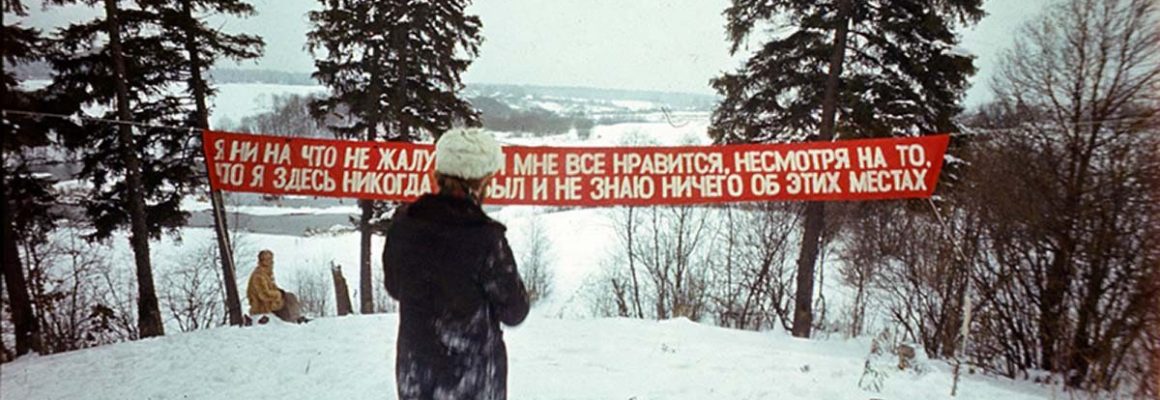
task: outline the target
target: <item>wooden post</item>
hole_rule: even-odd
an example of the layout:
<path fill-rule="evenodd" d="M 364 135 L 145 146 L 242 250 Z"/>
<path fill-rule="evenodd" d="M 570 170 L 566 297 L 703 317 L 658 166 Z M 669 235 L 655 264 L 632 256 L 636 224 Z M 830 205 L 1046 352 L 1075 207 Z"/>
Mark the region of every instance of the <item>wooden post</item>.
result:
<path fill-rule="evenodd" d="M 353 310 L 351 299 L 349 293 L 347 284 L 341 270 L 341 265 L 337 265 L 332 262 L 331 269 L 334 282 L 337 310 L 337 315 L 342 316 L 352 314 Z"/>

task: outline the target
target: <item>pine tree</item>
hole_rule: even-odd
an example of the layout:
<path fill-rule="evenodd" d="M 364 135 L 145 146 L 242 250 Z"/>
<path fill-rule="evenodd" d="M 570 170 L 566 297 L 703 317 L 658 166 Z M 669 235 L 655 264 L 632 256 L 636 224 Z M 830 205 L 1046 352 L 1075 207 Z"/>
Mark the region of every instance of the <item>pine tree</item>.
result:
<path fill-rule="evenodd" d="M 340 137 L 369 140 L 412 141 L 420 139 L 424 133 L 436 138 L 455 122 L 478 126 L 478 115 L 471 105 L 457 93 L 463 88 L 459 77 L 478 53 L 481 24 L 478 17 L 466 15 L 464 11 L 470 0 L 454 0 L 435 2 L 423 1 L 319 0 L 324 9 L 309 13 L 315 28 L 308 34 L 308 49 L 317 56 L 314 78 L 331 88 L 331 95 L 312 104 L 314 116 L 321 120 L 330 115 L 346 115 L 345 124 L 331 127 Z M 362 213 L 358 222 L 361 235 L 360 250 L 360 312 L 373 313 L 370 243 L 374 222 L 386 207 L 369 200 L 359 200 Z"/>
<path fill-rule="evenodd" d="M 201 178 L 193 158 L 197 153 L 196 134 L 191 130 L 177 127 L 188 126 L 188 106 L 183 98 L 168 92 L 167 85 L 180 79 L 180 70 L 173 68 L 173 60 L 183 59 L 180 49 L 172 46 L 157 32 L 158 15 L 140 8 L 125 8 L 116 0 L 103 0 L 105 16 L 68 26 L 58 32 L 57 47 L 49 59 L 55 71 L 54 80 L 49 89 L 56 98 L 70 100 L 74 115 L 86 115 L 85 107 L 107 110 L 96 116 L 120 123 L 86 122 L 82 128 L 63 132 L 66 146 L 81 151 L 83 165 L 80 176 L 92 183 L 92 194 L 82 205 L 95 230 L 89 239 L 100 240 L 109 238 L 116 229 L 128 224 L 138 283 L 138 324 L 141 337 L 164 335 L 164 330 L 153 280 L 148 240 L 158 238 L 163 229 L 175 229 L 185 224 L 188 214 L 180 210 L 180 201 Z M 60 4 L 74 4 L 76 0 L 60 0 Z"/>
<path fill-rule="evenodd" d="M 952 118 L 962 110 L 959 104 L 974 68 L 970 56 L 953 51 L 958 40 L 954 31 L 955 26 L 974 22 L 982 17 L 981 0 L 861 0 L 776 0 L 772 1 L 734 0 L 726 11 L 728 36 L 735 54 L 766 25 L 789 25 L 788 30 L 762 44 L 739 70 L 711 80 L 714 88 L 724 97 L 712 116 L 710 135 L 718 143 L 782 142 L 808 140 L 830 141 L 835 137 L 886 137 L 950 131 L 956 127 Z M 807 205 L 797 277 L 793 334 L 799 337 L 810 337 L 814 273 L 824 221 L 824 204 L 815 201 Z"/>
<path fill-rule="evenodd" d="M 241 34 L 231 35 L 209 27 L 200 16 L 208 13 L 241 17 L 251 16 L 254 12 L 252 5 L 238 0 L 141 0 L 147 9 L 157 12 L 164 39 L 172 42 L 173 46 L 184 50 L 183 58 L 174 61 L 174 69 L 187 71 L 189 75 L 185 79 L 187 91 L 195 106 L 190 125 L 203 129 L 209 129 L 209 111 L 207 100 L 216 92 L 207 78 L 208 69 L 221 57 L 238 61 L 260 57 L 264 43 L 258 36 Z M 230 325 L 241 325 L 243 321 L 239 295 L 236 282 L 234 258 L 231 250 L 221 191 L 211 191 L 216 233 L 222 268 L 223 283 L 226 295 L 226 306 Z"/>
<path fill-rule="evenodd" d="M 46 43 L 39 30 L 23 27 L 17 22 L 6 20 L 0 31 L 0 97 L 4 99 L 4 108 L 15 111 L 0 118 L 0 134 L 2 134 L 3 172 L 0 176 L 0 185 L 3 189 L 2 242 L 3 263 L 0 270 L 7 293 L 15 340 L 15 355 L 19 356 L 31 351 L 42 352 L 38 323 L 32 307 L 28 285 L 19 249 L 24 244 L 44 241 L 48 232 L 53 229 L 57 217 L 50 207 L 55 201 L 49 179 L 42 179 L 33 174 L 30 165 L 32 161 L 25 157 L 26 150 L 49 145 L 51 141 L 44 120 L 16 112 L 51 112 L 50 105 L 43 101 L 43 91 L 21 89 L 19 80 L 9 68 L 42 60 Z M 3 15 L 22 17 L 28 16 L 25 7 L 19 0 L 1 0 Z"/>

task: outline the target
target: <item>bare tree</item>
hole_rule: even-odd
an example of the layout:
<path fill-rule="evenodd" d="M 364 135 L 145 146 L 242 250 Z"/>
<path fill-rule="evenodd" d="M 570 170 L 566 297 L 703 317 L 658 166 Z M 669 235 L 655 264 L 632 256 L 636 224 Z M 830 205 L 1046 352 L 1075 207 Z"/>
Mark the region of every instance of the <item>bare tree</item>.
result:
<path fill-rule="evenodd" d="M 716 310 L 716 320 L 719 325 L 741 328 L 743 324 L 742 320 L 747 316 L 747 310 L 742 309 L 743 286 L 738 282 L 742 279 L 741 270 L 737 264 L 738 259 L 735 255 L 742 248 L 740 215 L 735 206 L 725 206 L 719 214 L 722 223 L 714 231 L 715 236 L 714 240 L 723 257 L 712 258 L 708 260 L 710 267 L 715 273 L 711 283 L 712 287 L 710 293 L 711 302 Z"/>
<path fill-rule="evenodd" d="M 873 288 L 872 281 L 877 272 L 880 263 L 876 261 L 874 251 L 871 246 L 866 246 L 862 239 L 871 237 L 875 232 L 867 227 L 869 221 L 863 221 L 853 226 L 847 240 L 852 244 L 843 249 L 842 256 L 844 262 L 839 271 L 844 283 L 854 291 L 854 296 L 848 310 L 849 320 L 847 335 L 852 338 L 863 334 L 870 317 L 867 313 Z"/>
<path fill-rule="evenodd" d="M 371 275 L 373 282 L 379 283 L 371 285 L 372 289 L 372 297 L 374 304 L 373 313 L 389 313 L 397 311 L 398 307 L 398 302 L 393 299 L 385 290 L 385 285 L 381 284 L 384 280 L 383 273 L 383 268 L 374 268 Z"/>
<path fill-rule="evenodd" d="M 794 272 L 790 257 L 791 236 L 799 221 L 800 213 L 796 211 L 797 205 L 784 203 L 763 203 L 758 205 L 734 206 L 717 209 L 714 214 L 716 236 L 706 262 L 713 271 L 712 288 L 718 324 L 741 329 L 766 329 L 780 322 L 785 329 L 790 329 Z"/>
<path fill-rule="evenodd" d="M 319 97 L 315 95 L 305 95 L 289 94 L 272 96 L 267 111 L 256 115 L 243 117 L 236 125 L 230 128 L 244 132 L 260 134 L 273 134 L 304 137 L 333 137 L 334 135 L 326 126 L 337 121 L 337 116 L 330 116 L 325 122 L 320 122 L 312 117 L 309 112 L 309 105 Z"/>
<path fill-rule="evenodd" d="M 638 267 L 638 257 L 635 249 L 639 242 L 638 236 L 641 225 L 642 209 L 634 206 L 627 206 L 616 209 L 611 217 L 618 239 L 623 246 L 623 251 L 620 256 L 615 257 L 614 266 L 608 272 L 608 283 L 616 299 L 619 316 L 634 316 L 638 318 L 645 318 L 645 312 L 641 300 L 641 290 L 644 285 L 643 278 L 643 272 Z M 655 146 L 660 144 L 639 130 L 632 130 L 621 138 L 620 144 L 626 146 Z M 626 261 L 629 270 L 626 277 L 615 265 L 619 265 L 621 261 Z"/>
<path fill-rule="evenodd" d="M 861 204 L 853 214 L 842 256 L 847 262 L 842 271 L 845 281 L 857 291 L 852 315 L 858 318 L 851 322 L 851 329 L 864 329 L 866 303 L 872 296 L 879 303 L 901 339 L 921 344 L 930 357 L 953 357 L 959 348 L 958 341 L 963 316 L 962 307 L 972 264 L 980 262 L 974 258 L 964 260 L 959 254 L 975 254 L 973 243 L 977 241 L 978 221 L 963 211 L 926 209 L 906 207 L 904 201 Z M 943 220 L 938 220 L 941 214 L 946 214 Z"/>
<path fill-rule="evenodd" d="M 601 295 L 594 299 L 598 314 L 661 319 L 679 317 L 702 320 L 708 317 L 716 324 L 742 329 L 766 329 L 779 322 L 788 330 L 792 319 L 794 269 L 789 248 L 792 244 L 792 233 L 800 220 L 797 204 L 765 204 L 719 207 L 691 206 L 641 208 L 629 207 L 620 208 L 611 215 L 618 240 L 617 248 L 598 285 Z"/>
<path fill-rule="evenodd" d="M 625 273 L 614 267 L 607 277 L 621 315 L 663 319 L 683 316 L 697 321 L 709 313 L 708 270 L 705 263 L 703 243 L 709 235 L 707 227 L 708 210 L 703 207 L 681 206 L 677 207 L 653 207 L 641 210 L 626 208 L 613 218 L 624 249 L 615 259 L 619 261 L 627 260 L 629 272 Z M 637 306 L 651 302 L 651 310 Z"/>
<path fill-rule="evenodd" d="M 601 273 L 585 282 L 581 287 L 582 294 L 587 298 L 592 315 L 598 317 L 616 317 L 645 318 L 634 313 L 633 288 L 631 279 L 628 275 L 628 271 L 624 268 L 626 255 L 622 253 L 615 253 L 604 262 Z"/>
<path fill-rule="evenodd" d="M 641 284 L 638 272 L 634 247 L 634 242 L 637 238 L 639 211 L 635 206 L 622 207 L 613 218 L 615 229 L 619 240 L 624 246 L 623 258 L 627 261 L 628 269 L 628 279 L 611 278 L 612 289 L 618 301 L 621 316 L 634 316 L 639 319 L 644 317 L 640 296 Z"/>
<path fill-rule="evenodd" d="M 531 218 L 526 230 L 522 250 L 522 256 L 519 264 L 522 277 L 526 285 L 530 303 L 534 304 L 551 295 L 553 275 L 550 268 L 552 260 L 552 247 L 541 218 L 538 214 Z"/>
<path fill-rule="evenodd" d="M 165 284 L 162 290 L 163 305 L 169 310 L 170 315 L 183 332 L 187 332 L 219 326 L 225 322 L 226 305 L 223 300 L 225 295 L 221 270 L 214 267 L 220 258 L 217 242 L 205 242 L 194 245 L 181 255 L 177 265 L 172 269 L 162 273 Z"/>
<path fill-rule="evenodd" d="M 1155 148 L 1160 96 L 1160 25 L 1156 2 L 1148 0 L 1069 0 L 1050 8 L 1043 16 L 1025 27 L 1014 48 L 1005 55 L 993 86 L 1001 113 L 1020 123 L 1006 127 L 986 150 L 1023 164 L 1004 162 L 980 166 L 981 170 L 1006 167 L 1004 181 L 991 180 L 996 190 L 984 196 L 986 211 L 994 217 L 991 245 L 999 263 L 1016 271 L 1002 287 L 1017 290 L 1036 306 L 1031 311 L 1011 308 L 1012 318 L 1032 317 L 1031 336 L 1035 351 L 1012 363 L 1022 368 L 1038 368 L 1064 374 L 1070 387 L 1110 389 L 1117 386 L 1125 369 L 1137 362 L 1142 330 L 1157 290 L 1145 278 L 1159 265 L 1151 249 L 1158 244 L 1144 240 L 1157 226 L 1156 189 L 1150 178 L 1160 167 L 1148 150 Z M 1009 295 L 1002 293 L 986 293 L 997 301 Z"/>
<path fill-rule="evenodd" d="M 659 319 L 682 317 L 699 320 L 705 311 L 706 295 L 706 273 L 698 268 L 698 251 L 706 234 L 706 210 L 700 207 L 688 206 L 664 207 L 653 207 L 648 210 L 646 237 L 635 251 L 654 287 L 654 299 L 655 317 Z"/>
<path fill-rule="evenodd" d="M 328 276 L 330 272 L 322 269 L 316 270 L 301 269 L 297 271 L 294 277 L 295 288 L 294 292 L 297 296 L 301 306 L 301 311 L 305 314 L 320 317 L 328 316 L 329 301 L 333 287 Z"/>
<path fill-rule="evenodd" d="M 25 244 L 23 252 L 28 258 L 29 289 L 40 327 L 45 353 L 55 353 L 138 338 L 139 333 L 135 312 L 134 281 L 128 273 L 117 274 L 106 257 L 111 249 L 100 243 L 89 243 L 79 239 L 83 233 L 72 227 L 62 227 L 45 242 Z"/>

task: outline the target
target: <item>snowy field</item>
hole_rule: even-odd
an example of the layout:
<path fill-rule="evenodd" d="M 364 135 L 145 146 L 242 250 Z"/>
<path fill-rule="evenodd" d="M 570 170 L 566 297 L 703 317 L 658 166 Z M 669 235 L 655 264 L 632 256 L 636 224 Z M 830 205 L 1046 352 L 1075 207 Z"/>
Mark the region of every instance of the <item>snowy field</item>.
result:
<path fill-rule="evenodd" d="M 256 83 L 246 84 L 234 83 L 218 85 L 218 94 L 213 98 L 214 104 L 212 110 L 211 121 L 216 125 L 239 123 L 242 118 L 266 112 L 273 111 L 275 98 L 279 96 L 325 94 L 325 87 L 319 86 L 288 85 Z"/>
<path fill-rule="evenodd" d="M 593 310 L 592 285 L 614 259 L 618 247 L 611 209 L 559 209 L 543 207 L 486 207 L 492 217 L 506 224 L 517 260 L 525 254 L 531 224 L 542 226 L 550 244 L 548 267 L 552 275 L 552 294 L 535 306 L 523 326 L 506 331 L 510 357 L 510 399 L 950 399 L 951 369 L 945 361 L 919 359 L 919 370 L 898 371 L 889 360 L 874 359 L 875 369 L 887 372 L 881 380 L 881 393 L 859 387 L 870 348 L 870 338 L 800 340 L 780 331 L 754 332 L 723 329 L 684 320 L 652 321 L 600 318 Z M 397 315 L 381 315 L 320 318 L 304 326 L 277 324 L 243 329 L 228 327 L 183 333 L 169 322 L 166 336 L 49 356 L 29 356 L 0 367 L 0 399 L 273 399 L 394 398 L 393 362 Z M 295 228 L 248 231 L 243 219 L 235 221 L 238 288 L 243 291 L 259 250 L 269 249 L 275 252 L 275 274 L 280 285 L 294 291 L 297 277 L 325 275 L 328 285 L 330 264 L 342 265 L 353 298 L 358 298 L 358 237 L 349 220 L 359 212 L 352 201 L 297 198 L 267 204 L 249 198 L 228 208 L 236 214 Z M 642 122 L 595 126 L 587 140 L 579 140 L 574 133 L 538 138 L 500 132 L 501 142 L 523 145 L 590 146 L 707 144 L 708 113 L 681 113 L 669 116 L 650 115 Z M 317 87 L 251 84 L 222 85 L 214 118 L 237 119 L 263 110 L 274 95 L 313 92 Z M 155 272 L 159 279 L 214 243 L 213 229 L 195 225 L 151 243 Z M 968 374 L 960 385 L 958 399 L 1036 399 L 1056 397 L 1048 387 Z M 132 255 L 123 231 L 109 242 L 110 264 L 129 275 L 133 269 Z M 846 296 L 838 278 L 827 278 L 824 287 L 831 310 L 840 310 Z M 381 274 L 382 237 L 372 240 L 373 270 Z M 210 207 L 204 199 L 188 198 L 182 208 L 203 214 Z M 832 256 L 825 260 L 827 270 L 836 271 L 840 260 Z"/>
<path fill-rule="evenodd" d="M 857 386 L 869 346 L 865 341 L 800 341 L 780 332 L 744 332 L 710 327 L 680 319 L 660 322 L 622 319 L 569 320 L 547 319 L 533 316 L 520 326 L 506 331 L 510 360 L 509 399 L 949 399 L 951 371 L 945 364 L 921 360 L 924 372 L 887 370 L 880 393 L 864 391 Z M 274 324 L 248 328 L 219 328 L 42 357 L 26 357 L 5 365 L 0 380 L 0 400 L 66 399 L 395 399 L 393 369 L 396 314 L 318 319 L 306 325 Z M 1046 389 L 968 375 L 961 381 L 957 399 L 1042 399 L 1050 396 Z"/>

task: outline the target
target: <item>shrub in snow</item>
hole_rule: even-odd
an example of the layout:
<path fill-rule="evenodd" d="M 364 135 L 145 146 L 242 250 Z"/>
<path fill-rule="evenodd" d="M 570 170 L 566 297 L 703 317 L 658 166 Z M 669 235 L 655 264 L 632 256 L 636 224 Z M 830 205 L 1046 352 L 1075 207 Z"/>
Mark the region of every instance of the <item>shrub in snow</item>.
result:
<path fill-rule="evenodd" d="M 553 274 L 550 267 L 552 262 L 552 245 L 544 226 L 539 216 L 534 216 L 525 232 L 522 255 L 519 266 L 528 294 L 530 303 L 534 305 L 551 294 L 552 288 Z"/>

